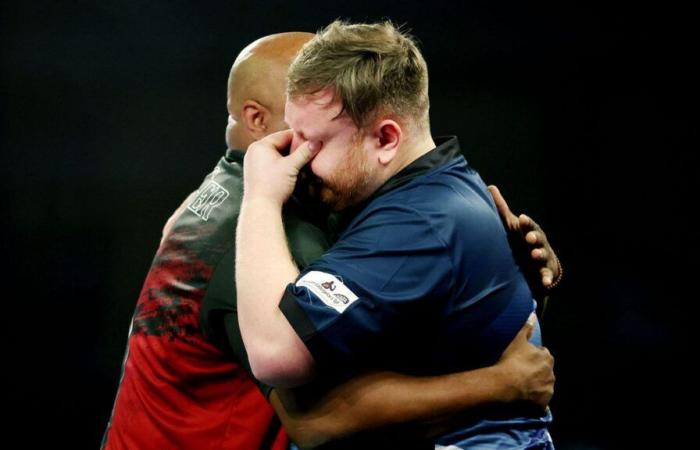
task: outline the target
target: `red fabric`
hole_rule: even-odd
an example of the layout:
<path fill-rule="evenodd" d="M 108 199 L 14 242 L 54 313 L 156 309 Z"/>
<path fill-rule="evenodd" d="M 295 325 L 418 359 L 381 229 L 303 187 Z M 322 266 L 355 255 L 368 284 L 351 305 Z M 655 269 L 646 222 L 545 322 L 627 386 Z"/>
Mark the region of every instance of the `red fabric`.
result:
<path fill-rule="evenodd" d="M 129 353 L 105 447 L 110 450 L 127 449 L 246 449 L 259 449 L 274 416 L 274 412 L 245 370 L 231 360 L 227 360 L 213 347 L 204 341 L 189 343 L 178 341 L 169 342 L 159 336 L 133 335 L 130 340 Z M 281 450 L 286 448 L 288 442 L 282 430 L 272 448 Z"/>
<path fill-rule="evenodd" d="M 200 308 L 206 285 L 214 269 L 185 248 L 165 244 L 160 250 L 148 275 L 138 302 L 132 325 L 122 379 L 103 447 L 108 450 L 152 450 L 185 449 L 248 450 L 261 448 L 275 417 L 274 412 L 247 372 L 231 356 L 224 353 L 205 339 L 199 326 Z M 270 449 L 285 450 L 289 440 L 281 427 Z"/>

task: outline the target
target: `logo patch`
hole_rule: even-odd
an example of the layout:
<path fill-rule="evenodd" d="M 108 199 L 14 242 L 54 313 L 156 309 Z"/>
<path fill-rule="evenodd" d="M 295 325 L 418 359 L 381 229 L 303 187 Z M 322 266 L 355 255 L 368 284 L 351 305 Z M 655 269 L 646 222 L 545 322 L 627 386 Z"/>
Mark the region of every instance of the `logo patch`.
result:
<path fill-rule="evenodd" d="M 332 274 L 316 271 L 311 271 L 307 273 L 296 282 L 296 286 L 307 288 L 309 290 L 326 305 L 334 309 L 339 313 L 343 313 L 345 309 L 355 302 L 358 298 L 342 281 Z"/>
<path fill-rule="evenodd" d="M 188 207 L 188 209 L 205 221 L 207 221 L 212 211 L 217 207 L 222 204 L 225 199 L 229 196 L 229 192 L 215 181 L 209 181 L 198 193 L 196 197 Z"/>

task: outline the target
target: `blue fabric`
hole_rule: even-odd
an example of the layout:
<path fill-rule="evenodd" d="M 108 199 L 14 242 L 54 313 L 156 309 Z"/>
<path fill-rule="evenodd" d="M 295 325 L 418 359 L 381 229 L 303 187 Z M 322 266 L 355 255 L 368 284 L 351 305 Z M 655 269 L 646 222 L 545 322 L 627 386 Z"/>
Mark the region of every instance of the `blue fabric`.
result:
<path fill-rule="evenodd" d="M 493 201 L 479 175 L 459 156 L 373 199 L 353 220 L 335 245 L 301 274 L 299 280 L 312 271 L 331 274 L 357 297 L 342 313 L 327 304 L 318 293 L 299 283 L 289 286 L 281 306 L 290 322 L 304 341 L 322 370 L 344 373 L 363 366 L 419 375 L 435 375 L 486 366 L 494 363 L 534 309 L 532 295 L 514 259 Z M 509 407 L 480 410 L 456 430 L 440 438 L 437 443 L 475 448 L 527 448 L 528 443 L 541 442 L 552 416 Z M 495 447 L 481 447 L 481 442 L 491 442 Z M 540 343 L 539 329 L 532 339 Z"/>

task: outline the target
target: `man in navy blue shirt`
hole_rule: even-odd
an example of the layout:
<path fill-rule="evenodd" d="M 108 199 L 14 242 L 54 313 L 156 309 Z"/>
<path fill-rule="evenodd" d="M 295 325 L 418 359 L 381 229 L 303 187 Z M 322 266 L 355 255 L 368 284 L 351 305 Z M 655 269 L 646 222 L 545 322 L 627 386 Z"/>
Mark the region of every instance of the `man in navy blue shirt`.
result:
<path fill-rule="evenodd" d="M 291 130 L 273 134 L 249 147 L 245 167 L 245 190 L 237 232 L 237 279 L 240 327 L 255 377 L 274 386 L 291 387 L 310 381 L 316 374 L 340 378 L 368 368 L 382 368 L 418 375 L 435 375 L 493 364 L 534 310 L 533 297 L 508 245 L 506 235 L 486 186 L 461 155 L 456 138 L 434 140 L 430 134 L 428 117 L 427 66 L 412 40 L 389 23 L 350 25 L 335 21 L 305 46 L 290 68 L 285 119 Z M 547 427 L 550 412 L 518 404 L 493 406 L 470 412 L 437 437 L 434 443 L 455 448 L 551 448 Z M 284 235 L 281 207 L 294 188 L 299 170 L 309 162 L 320 198 L 342 213 L 342 232 L 337 244 L 300 274 L 291 259 Z M 282 156 L 281 150 L 291 146 L 290 156 Z M 539 329 L 532 338 L 539 344 Z"/>

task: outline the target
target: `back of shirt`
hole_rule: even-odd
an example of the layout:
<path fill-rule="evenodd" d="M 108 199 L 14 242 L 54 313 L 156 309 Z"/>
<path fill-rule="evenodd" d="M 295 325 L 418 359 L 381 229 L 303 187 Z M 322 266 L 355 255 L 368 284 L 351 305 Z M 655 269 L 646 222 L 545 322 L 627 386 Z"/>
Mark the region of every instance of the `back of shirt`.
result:
<path fill-rule="evenodd" d="M 232 253 L 242 194 L 242 155 L 229 151 L 186 202 L 183 210 L 159 247 L 140 294 L 132 322 L 119 390 L 103 444 L 103 449 L 161 449 L 176 448 L 221 449 L 285 448 L 288 440 L 279 426 L 274 426 L 277 417 L 245 369 L 234 357 L 204 335 L 200 319 L 203 300 L 213 279 L 230 280 L 228 289 L 235 292 L 232 267 L 227 277 L 219 269 Z"/>

